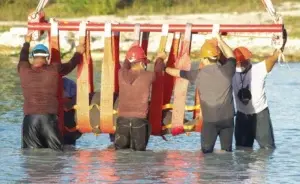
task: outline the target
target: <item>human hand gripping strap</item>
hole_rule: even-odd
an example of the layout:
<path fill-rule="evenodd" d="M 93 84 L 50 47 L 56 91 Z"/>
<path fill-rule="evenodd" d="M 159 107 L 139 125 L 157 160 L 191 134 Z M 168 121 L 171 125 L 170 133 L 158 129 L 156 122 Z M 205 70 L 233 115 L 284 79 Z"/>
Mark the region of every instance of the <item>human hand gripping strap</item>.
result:
<path fill-rule="evenodd" d="M 287 32 L 283 24 L 282 33 L 276 34 L 273 35 L 272 39 L 272 43 L 273 47 L 277 50 L 280 50 L 281 52 L 278 57 L 278 61 L 279 65 L 283 66 L 282 65 L 282 62 L 285 62 L 285 57 L 283 53 L 287 40 Z M 279 19 L 279 22 L 282 22 L 281 16 Z"/>

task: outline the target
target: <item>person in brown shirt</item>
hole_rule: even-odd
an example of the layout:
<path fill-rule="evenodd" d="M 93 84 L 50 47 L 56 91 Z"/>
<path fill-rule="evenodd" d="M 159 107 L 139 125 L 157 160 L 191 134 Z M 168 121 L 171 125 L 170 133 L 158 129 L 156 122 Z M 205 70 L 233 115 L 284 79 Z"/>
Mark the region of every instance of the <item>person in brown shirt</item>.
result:
<path fill-rule="evenodd" d="M 29 50 L 31 38 L 31 34 L 26 36 L 25 41 L 20 54 L 20 59 L 17 67 L 21 83 L 24 100 L 23 110 L 24 112 L 24 117 L 22 129 L 22 148 L 50 148 L 56 150 L 63 150 L 63 141 L 59 132 L 57 115 L 58 113 L 58 101 L 57 97 L 58 85 L 58 77 L 61 75 L 65 75 L 71 72 L 77 65 L 81 61 L 82 53 L 86 52 L 83 43 L 76 47 L 76 52 L 70 61 L 64 64 L 56 63 L 48 64 L 49 56 L 49 51 L 47 47 L 41 44 L 39 44 L 33 49 L 31 54 L 33 58 L 32 64 L 29 63 Z"/>
<path fill-rule="evenodd" d="M 147 119 L 147 116 L 149 108 L 149 101 L 150 91 L 152 83 L 155 79 L 155 72 L 163 72 L 164 68 L 164 58 L 161 53 L 158 55 L 155 63 L 154 72 L 146 71 L 146 65 L 149 61 L 146 56 L 143 50 L 140 46 L 132 46 L 126 54 L 126 60 L 123 67 L 119 71 L 119 97 L 118 116 L 116 124 L 115 140 L 114 144 L 116 149 L 125 149 L 129 148 L 140 151 L 145 151 L 148 141 L 150 134 L 150 125 Z"/>

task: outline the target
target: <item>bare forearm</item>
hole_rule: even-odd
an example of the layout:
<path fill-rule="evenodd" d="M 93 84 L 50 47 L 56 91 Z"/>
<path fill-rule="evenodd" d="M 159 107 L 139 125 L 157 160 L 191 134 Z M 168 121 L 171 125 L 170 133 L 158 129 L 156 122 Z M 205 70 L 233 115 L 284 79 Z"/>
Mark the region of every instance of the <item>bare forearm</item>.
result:
<path fill-rule="evenodd" d="M 279 50 L 275 50 L 272 56 L 269 57 L 265 60 L 267 72 L 270 72 L 273 68 L 278 59 L 278 58 L 281 53 L 281 51 Z"/>
<path fill-rule="evenodd" d="M 219 46 L 222 52 L 226 58 L 235 58 L 235 57 L 232 50 L 225 42 L 222 38 L 219 38 L 218 40 Z"/>
<path fill-rule="evenodd" d="M 165 72 L 172 76 L 176 77 L 180 77 L 180 70 L 173 68 L 167 67 L 165 71 L 167 71 Z"/>

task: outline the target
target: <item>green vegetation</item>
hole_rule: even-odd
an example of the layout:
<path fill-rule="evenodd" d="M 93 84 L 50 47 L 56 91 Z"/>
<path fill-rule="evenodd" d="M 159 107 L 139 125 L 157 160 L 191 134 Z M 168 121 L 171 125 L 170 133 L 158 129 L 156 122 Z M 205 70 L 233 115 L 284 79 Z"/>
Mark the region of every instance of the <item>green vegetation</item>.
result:
<path fill-rule="evenodd" d="M 112 15 L 112 14 L 120 16 L 154 14 L 181 14 L 204 13 L 240 12 L 259 11 L 265 11 L 264 7 L 260 0 L 180 0 L 50 0 L 45 9 L 47 17 L 67 18 L 76 17 L 84 17 L 96 15 Z M 0 20 L 5 21 L 26 21 L 28 14 L 34 10 L 38 4 L 38 0 L 0 0 Z M 300 39 L 300 24 L 299 20 L 300 16 L 287 16 L 283 18 L 290 38 L 296 37 Z M 2 46 L 0 47 L 1 55 L 16 55 L 19 51 L 18 49 Z M 275 5 L 278 6 L 287 0 L 272 0 Z M 10 30 L 10 26 L 0 26 L 0 32 L 6 31 Z M 291 58 L 292 61 L 299 61 L 300 55 L 298 56 L 287 56 L 287 58 Z M 299 0 L 289 0 L 287 1 L 299 2 Z M 261 56 L 257 56 L 257 58 L 261 58 Z"/>
<path fill-rule="evenodd" d="M 286 28 L 290 38 L 300 38 L 300 16 L 286 16 L 285 18 L 284 16 L 284 20 L 285 26 Z"/>
<path fill-rule="evenodd" d="M 243 12 L 259 10 L 265 10 L 260 0 L 183 0 L 51 0 L 45 9 L 46 15 L 59 18 L 82 16 L 101 15 L 114 14 L 122 16 L 137 14 L 180 14 L 193 13 L 216 12 Z M 0 0 L 0 19 L 8 21 L 15 20 L 21 20 L 25 21 L 27 19 L 27 15 L 34 10 L 37 5 L 38 1 L 28 0 Z M 277 5 L 285 1 L 283 0 L 272 0 Z M 299 1 L 297 0 L 289 0 L 292 1 Z"/>
<path fill-rule="evenodd" d="M 100 15 L 115 14 L 120 16 L 148 14 L 183 14 L 215 12 L 221 13 L 222 12 L 243 12 L 261 10 L 259 11 L 264 11 L 264 7 L 260 0 L 246 0 L 248 1 L 240 0 L 51 0 L 45 9 L 46 15 L 49 17 L 65 18 L 72 17 L 82 17 L 96 15 Z M 15 20 L 26 21 L 28 14 L 34 10 L 38 3 L 38 0 L 35 1 L 31 0 L 0 0 L 0 20 L 9 21 Z M 300 17 L 285 17 L 285 21 L 290 37 L 300 37 L 300 28 L 298 20 Z M 283 0 L 273 0 L 273 3 L 278 6 L 285 1 Z M 0 32 L 7 31 L 10 26 L 0 26 Z M 288 0 L 291 1 L 300 2 L 297 0 Z"/>
<path fill-rule="evenodd" d="M 0 26 L 0 32 L 2 32 L 9 31 L 11 27 L 12 26 Z"/>

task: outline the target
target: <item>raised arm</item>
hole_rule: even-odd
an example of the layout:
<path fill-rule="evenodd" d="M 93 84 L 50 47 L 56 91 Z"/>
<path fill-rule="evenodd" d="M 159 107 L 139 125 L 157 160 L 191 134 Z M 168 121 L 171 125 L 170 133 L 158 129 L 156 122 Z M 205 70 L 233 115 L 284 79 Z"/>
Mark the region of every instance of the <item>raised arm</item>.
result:
<path fill-rule="evenodd" d="M 218 41 L 219 48 L 220 48 L 223 54 L 226 58 L 235 58 L 235 57 L 232 50 L 226 43 L 222 38 L 222 37 L 219 33 L 216 37 Z"/>
<path fill-rule="evenodd" d="M 267 72 L 269 73 L 273 68 L 278 59 L 279 55 L 281 54 L 281 50 L 277 50 L 277 48 L 273 53 L 273 55 L 268 57 L 265 61 Z"/>
<path fill-rule="evenodd" d="M 29 66 L 30 65 L 29 60 L 29 51 L 32 34 L 27 34 L 29 35 L 26 35 L 25 39 L 25 43 L 24 43 L 20 53 L 20 56 L 18 65 L 17 67 L 19 72 L 20 66 L 21 68 L 23 64 L 24 65 Z"/>
<path fill-rule="evenodd" d="M 199 69 L 197 70 L 192 70 L 188 71 L 180 70 L 173 68 L 171 68 L 167 67 L 165 71 L 170 75 L 176 77 L 180 77 L 188 80 L 193 83 L 194 83 L 197 78 L 197 76 L 200 70 Z"/>
<path fill-rule="evenodd" d="M 283 29 L 283 43 L 281 48 L 280 49 L 276 49 L 273 54 L 273 55 L 269 57 L 265 60 L 266 68 L 268 73 L 272 70 L 280 55 L 284 50 L 287 39 L 287 34 L 286 29 Z"/>
<path fill-rule="evenodd" d="M 66 75 L 73 71 L 74 68 L 80 63 L 82 58 L 82 54 L 85 52 L 85 48 L 84 44 L 81 44 L 76 47 L 76 51 L 71 59 L 68 63 L 61 64 L 61 66 L 59 70 L 59 73 L 63 75 Z"/>
<path fill-rule="evenodd" d="M 165 70 L 165 72 L 174 77 L 180 77 L 180 71 L 182 71 L 175 68 L 173 68 L 167 67 Z"/>
<path fill-rule="evenodd" d="M 191 70 L 189 71 L 181 70 L 173 68 L 168 67 L 165 69 L 166 73 L 167 73 L 172 76 L 176 77 L 180 77 L 188 80 L 193 83 L 193 81 L 194 83 L 200 70 Z M 181 59 L 185 60 L 186 59 L 190 59 L 188 55 L 183 55 Z"/>

